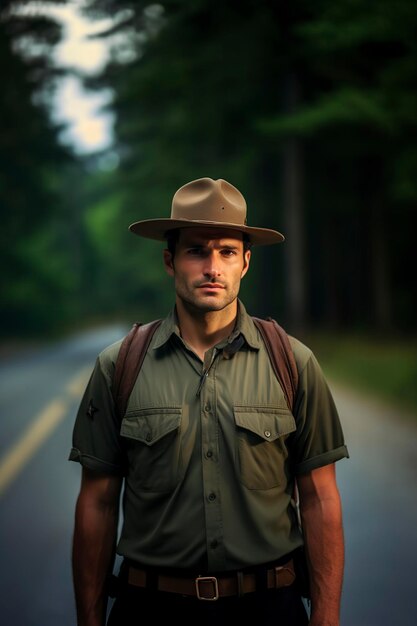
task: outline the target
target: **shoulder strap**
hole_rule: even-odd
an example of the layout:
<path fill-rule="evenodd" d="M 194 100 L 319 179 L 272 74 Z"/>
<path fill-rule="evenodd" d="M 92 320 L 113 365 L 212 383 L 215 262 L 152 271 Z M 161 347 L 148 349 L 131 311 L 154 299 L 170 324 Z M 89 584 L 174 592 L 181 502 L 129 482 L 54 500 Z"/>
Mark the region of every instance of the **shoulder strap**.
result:
<path fill-rule="evenodd" d="M 292 411 L 297 390 L 298 384 L 298 371 L 294 355 L 286 331 L 271 317 L 264 319 L 253 317 L 252 319 L 258 328 L 264 341 L 272 366 L 284 392 L 289 409 Z M 299 493 L 296 479 L 294 482 L 293 497 L 298 524 L 302 532 L 302 523 L 300 514 Z"/>
<path fill-rule="evenodd" d="M 298 372 L 296 363 L 287 333 L 275 320 L 269 317 L 265 319 L 254 317 L 252 319 L 258 328 L 264 341 L 272 366 L 284 392 L 289 409 L 292 410 L 297 389 L 298 383 Z"/>
<path fill-rule="evenodd" d="M 162 320 L 156 320 L 146 324 L 134 323 L 130 331 L 124 338 L 121 344 L 115 367 L 112 390 L 115 403 L 118 414 L 122 418 L 126 410 L 129 397 L 141 367 L 151 340 L 154 333 Z"/>

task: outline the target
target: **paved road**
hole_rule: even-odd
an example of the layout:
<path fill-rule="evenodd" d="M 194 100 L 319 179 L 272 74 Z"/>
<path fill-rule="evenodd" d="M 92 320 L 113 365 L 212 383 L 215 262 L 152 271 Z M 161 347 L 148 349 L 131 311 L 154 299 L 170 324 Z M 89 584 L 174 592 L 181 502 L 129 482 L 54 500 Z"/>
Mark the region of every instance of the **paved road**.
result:
<path fill-rule="evenodd" d="M 68 462 L 73 422 L 79 399 L 99 350 L 123 336 L 125 329 L 111 327 L 80 335 L 45 349 L 2 361 L 0 368 L 0 515 L 0 622 L 6 626 L 75 626 L 75 614 L 71 582 L 70 560 L 71 538 L 75 501 L 79 486 L 80 470 L 78 464 Z"/>
<path fill-rule="evenodd" d="M 413 626 L 417 623 L 415 601 L 417 590 L 416 564 L 417 552 L 417 416 L 407 416 L 391 407 L 333 385 L 334 394 L 340 413 L 351 458 L 337 464 L 339 484 L 343 499 L 346 546 L 346 566 L 342 618 L 342 626 Z"/>
<path fill-rule="evenodd" d="M 79 484 L 80 470 L 78 465 L 67 462 L 74 416 L 81 394 L 97 353 L 101 348 L 122 336 L 126 329 L 111 327 L 83 334 L 44 349 L 0 361 L 0 613 L 3 624 L 18 626 L 76 626 L 71 582 L 70 555 L 74 506 Z M 417 590 L 415 579 L 415 560 L 417 556 L 417 500 L 415 493 L 417 474 L 417 419 L 413 424 L 391 408 L 366 399 L 332 384 L 343 424 L 351 458 L 337 464 L 339 484 L 343 498 L 347 557 L 341 626 L 414 626 L 414 596 Z"/>

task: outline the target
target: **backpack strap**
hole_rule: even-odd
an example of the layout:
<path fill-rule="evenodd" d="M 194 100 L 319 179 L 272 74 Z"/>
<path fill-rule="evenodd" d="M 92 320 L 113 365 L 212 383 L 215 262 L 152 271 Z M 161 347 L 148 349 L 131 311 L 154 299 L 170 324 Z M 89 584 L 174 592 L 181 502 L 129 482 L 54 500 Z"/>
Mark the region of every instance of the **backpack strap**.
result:
<path fill-rule="evenodd" d="M 154 333 L 159 326 L 162 320 L 156 320 L 146 324 L 138 323 L 134 323 L 130 331 L 124 338 L 121 345 L 116 362 L 113 383 L 112 391 L 116 408 L 120 419 L 124 416 L 126 410 L 129 397 L 138 375 L 150 343 Z"/>
<path fill-rule="evenodd" d="M 272 366 L 284 392 L 288 407 L 292 412 L 298 385 L 298 371 L 294 355 L 286 331 L 271 317 L 264 319 L 253 317 L 252 319 L 262 335 Z M 293 497 L 296 514 L 299 527 L 302 533 L 302 522 L 300 512 L 300 502 L 297 481 L 295 478 L 294 482 Z"/>
<path fill-rule="evenodd" d="M 271 317 L 264 319 L 253 317 L 252 319 L 259 330 L 264 341 L 274 372 L 278 379 L 284 392 L 289 409 L 292 411 L 298 384 L 298 371 L 294 355 L 286 331 Z"/>

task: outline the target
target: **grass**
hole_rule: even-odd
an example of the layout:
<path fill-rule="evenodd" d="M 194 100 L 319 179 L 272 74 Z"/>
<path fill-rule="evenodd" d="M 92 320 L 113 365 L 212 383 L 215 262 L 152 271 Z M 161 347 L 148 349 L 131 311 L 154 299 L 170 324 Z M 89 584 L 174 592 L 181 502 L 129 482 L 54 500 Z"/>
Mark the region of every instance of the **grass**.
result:
<path fill-rule="evenodd" d="M 417 337 L 409 340 L 372 338 L 353 335 L 345 336 L 321 335 L 317 334 L 310 337 L 304 341 L 314 352 L 327 376 L 341 383 L 346 383 L 363 392 L 370 393 L 388 401 L 401 408 L 414 413 L 417 420 Z"/>

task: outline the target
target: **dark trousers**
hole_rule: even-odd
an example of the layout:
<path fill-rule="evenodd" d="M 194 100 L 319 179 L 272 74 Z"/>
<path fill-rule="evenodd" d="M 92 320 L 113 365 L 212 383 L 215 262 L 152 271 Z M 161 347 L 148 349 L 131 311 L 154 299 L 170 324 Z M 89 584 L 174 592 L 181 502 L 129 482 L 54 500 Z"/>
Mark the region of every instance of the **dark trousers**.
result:
<path fill-rule="evenodd" d="M 123 585 L 110 611 L 107 626 L 137 626 L 147 621 L 153 623 L 169 624 L 175 620 L 180 620 L 181 626 L 231 626 L 238 623 L 242 624 L 251 623 L 257 626 L 306 626 L 309 620 L 304 604 L 295 586 L 246 594 L 242 597 L 228 597 L 213 601 L 206 601 L 170 593 L 154 591 Z"/>

